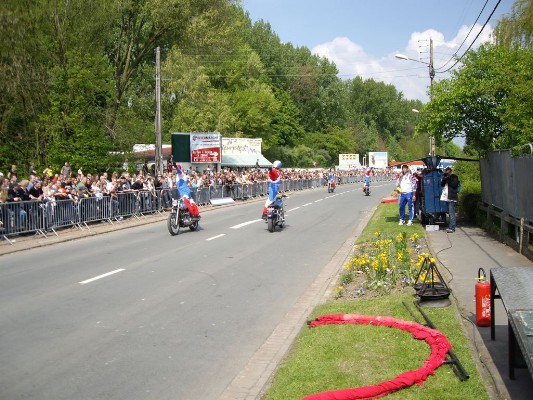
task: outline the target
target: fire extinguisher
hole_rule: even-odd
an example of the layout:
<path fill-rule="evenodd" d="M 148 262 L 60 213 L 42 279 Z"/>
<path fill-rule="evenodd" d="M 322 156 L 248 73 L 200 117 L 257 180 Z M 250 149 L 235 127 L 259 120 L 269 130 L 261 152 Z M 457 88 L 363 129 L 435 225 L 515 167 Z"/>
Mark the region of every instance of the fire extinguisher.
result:
<path fill-rule="evenodd" d="M 487 281 L 485 272 L 483 268 L 479 268 L 478 273 L 477 282 L 475 286 L 476 312 L 476 323 L 478 326 L 485 327 L 490 326 L 491 322 L 490 282 Z"/>

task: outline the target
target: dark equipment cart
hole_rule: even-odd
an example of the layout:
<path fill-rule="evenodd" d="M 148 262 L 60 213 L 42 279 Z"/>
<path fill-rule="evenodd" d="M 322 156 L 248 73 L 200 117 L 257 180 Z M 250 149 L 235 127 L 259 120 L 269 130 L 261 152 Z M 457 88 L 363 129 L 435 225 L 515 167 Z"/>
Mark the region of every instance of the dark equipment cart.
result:
<path fill-rule="evenodd" d="M 443 170 L 438 168 L 442 158 L 459 161 L 473 161 L 478 162 L 480 160 L 454 157 L 444 157 L 437 155 L 435 156 L 429 156 L 419 159 L 425 164 L 426 168 L 422 173 L 419 183 L 419 197 L 417 198 L 420 220 L 423 225 L 446 225 L 447 221 L 448 203 L 439 199 L 442 193 L 441 183 L 443 175 Z"/>
<path fill-rule="evenodd" d="M 419 182 L 420 187 L 419 208 L 421 224 L 425 225 L 446 224 L 446 215 L 448 211 L 448 203 L 440 200 L 442 190 L 441 183 L 443 174 L 442 170 L 437 168 L 441 160 L 441 156 L 429 156 L 422 159 L 426 167 Z"/>

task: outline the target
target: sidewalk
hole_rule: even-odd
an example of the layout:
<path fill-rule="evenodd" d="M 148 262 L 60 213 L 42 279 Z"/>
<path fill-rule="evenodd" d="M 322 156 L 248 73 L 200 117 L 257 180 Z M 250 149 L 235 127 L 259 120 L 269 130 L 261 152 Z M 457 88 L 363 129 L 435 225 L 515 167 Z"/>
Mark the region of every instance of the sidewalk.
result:
<path fill-rule="evenodd" d="M 437 260 L 437 266 L 447 283 L 462 315 L 466 333 L 470 340 L 472 351 L 479 355 L 479 366 L 480 372 L 488 387 L 494 381 L 494 392 L 490 394 L 492 399 L 526 400 L 532 398 L 533 388 L 533 380 L 527 368 L 515 369 L 515 379 L 510 381 L 508 363 L 508 351 L 507 318 L 501 300 L 495 299 L 496 319 L 496 337 L 493 342 L 490 337 L 490 327 L 478 327 L 475 323 L 475 286 L 479 268 L 483 268 L 489 280 L 490 269 L 494 267 L 525 266 L 533 267 L 533 262 L 506 246 L 487 235 L 482 229 L 475 227 L 458 227 L 455 233 L 448 234 L 443 231 L 427 231 L 426 235 L 432 254 Z"/>

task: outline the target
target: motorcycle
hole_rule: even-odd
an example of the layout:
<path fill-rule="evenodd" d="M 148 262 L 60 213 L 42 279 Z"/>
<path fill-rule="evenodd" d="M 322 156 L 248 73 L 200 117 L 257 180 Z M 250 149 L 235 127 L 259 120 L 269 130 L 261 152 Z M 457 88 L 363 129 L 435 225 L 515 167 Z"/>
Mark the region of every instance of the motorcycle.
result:
<path fill-rule="evenodd" d="M 285 224 L 284 211 L 283 202 L 283 198 L 288 196 L 278 193 L 273 203 L 267 207 L 267 218 L 266 220 L 269 232 L 274 232 L 277 225 L 282 229 Z"/>
<path fill-rule="evenodd" d="M 185 200 L 183 198 L 179 199 L 172 199 L 172 205 L 170 213 L 167 221 L 167 225 L 169 233 L 173 236 L 179 234 L 180 228 L 188 227 L 192 231 L 196 231 L 199 225 L 200 215 L 192 216 L 186 204 Z"/>
<path fill-rule="evenodd" d="M 364 194 L 367 196 L 369 196 L 370 192 L 370 185 L 367 183 L 365 183 L 363 189 Z"/>
<path fill-rule="evenodd" d="M 328 181 L 328 193 L 333 193 L 336 187 L 336 184 L 334 180 L 332 179 Z"/>

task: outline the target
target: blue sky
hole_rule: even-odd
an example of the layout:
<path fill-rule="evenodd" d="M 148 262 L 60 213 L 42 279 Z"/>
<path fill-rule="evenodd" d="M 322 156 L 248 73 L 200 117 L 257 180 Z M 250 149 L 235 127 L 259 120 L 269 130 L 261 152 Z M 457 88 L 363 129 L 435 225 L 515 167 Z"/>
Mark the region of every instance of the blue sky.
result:
<path fill-rule="evenodd" d="M 429 38 L 433 41 L 435 67 L 438 71 L 456 52 L 460 55 L 464 52 L 489 18 L 499 0 L 242 0 L 242 5 L 254 22 L 261 19 L 270 23 L 282 42 L 289 42 L 296 46 L 307 46 L 312 52 L 328 58 L 336 64 L 341 78 L 352 78 L 358 75 L 365 79 L 373 79 L 393 84 L 409 99 L 428 100 L 426 92 L 430 82 L 427 65 L 412 61 L 395 59 L 395 54 L 401 53 L 413 59 L 429 63 Z M 494 14 L 475 42 L 473 48 L 490 39 L 492 30 L 501 16 L 511 11 L 514 0 L 501 0 Z M 447 73 L 437 73 L 435 80 L 447 77 Z M 465 45 L 458 47 L 466 39 Z M 447 64 L 441 72 L 452 64 Z"/>

